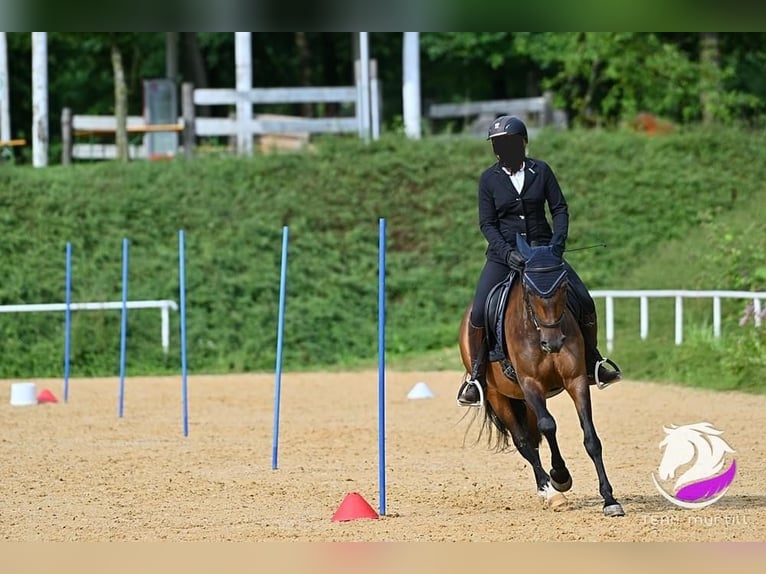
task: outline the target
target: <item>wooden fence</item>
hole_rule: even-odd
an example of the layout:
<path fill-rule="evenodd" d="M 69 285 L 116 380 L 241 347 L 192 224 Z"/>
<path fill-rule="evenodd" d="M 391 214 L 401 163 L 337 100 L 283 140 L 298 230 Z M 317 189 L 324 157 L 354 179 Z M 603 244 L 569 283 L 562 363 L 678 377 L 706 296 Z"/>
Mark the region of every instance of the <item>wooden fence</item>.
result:
<path fill-rule="evenodd" d="M 438 126 L 443 123 L 456 120 L 461 133 L 467 133 L 479 136 L 486 136 L 489 124 L 497 117 L 501 115 L 515 115 L 524 120 L 528 127 L 529 137 L 533 137 L 539 129 L 547 126 L 566 127 L 567 119 L 565 111 L 553 109 L 553 93 L 545 92 L 542 96 L 538 97 L 497 100 L 473 101 L 450 103 L 431 104 L 427 107 L 426 116 L 430 123 L 433 131 L 439 131 Z"/>
<path fill-rule="evenodd" d="M 178 150 L 191 158 L 200 138 L 227 137 L 236 142 L 238 150 L 241 154 L 250 147 L 241 145 L 243 138 L 266 138 L 275 134 L 294 140 L 307 141 L 309 134 L 326 133 L 356 133 L 361 137 L 367 137 L 360 112 L 362 92 L 359 86 L 272 88 L 259 88 L 243 92 L 232 89 L 195 89 L 189 83 L 182 85 L 182 115 L 175 124 L 147 124 L 143 117 L 130 115 L 127 119 L 128 134 L 144 134 L 163 132 L 179 133 L 181 144 Z M 116 157 L 116 147 L 112 142 L 118 124 L 113 116 L 75 115 L 66 107 L 62 114 L 62 164 L 68 164 L 74 159 L 112 159 Z M 224 106 L 232 110 L 243 101 L 252 105 L 285 104 L 338 104 L 345 115 L 338 117 L 297 117 L 261 114 L 249 119 L 238 119 L 235 114 L 228 117 L 197 117 L 197 107 Z M 378 139 L 380 132 L 380 87 L 374 74 L 370 83 L 370 90 L 371 138 Z M 149 158 L 145 136 L 142 144 L 129 146 L 130 158 Z"/>

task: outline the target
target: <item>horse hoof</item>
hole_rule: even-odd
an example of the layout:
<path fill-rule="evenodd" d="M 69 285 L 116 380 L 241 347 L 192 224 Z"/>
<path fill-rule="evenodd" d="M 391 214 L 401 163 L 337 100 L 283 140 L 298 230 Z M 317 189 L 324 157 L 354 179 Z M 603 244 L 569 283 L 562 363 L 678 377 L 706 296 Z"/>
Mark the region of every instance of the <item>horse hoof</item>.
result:
<path fill-rule="evenodd" d="M 563 494 L 559 493 L 554 495 L 549 502 L 549 506 L 552 510 L 556 511 L 560 511 L 566 509 L 569 504 L 569 501 Z"/>
<path fill-rule="evenodd" d="M 625 513 L 622 507 L 619 503 L 616 503 L 611 505 L 605 506 L 603 510 L 604 515 L 608 517 L 613 517 L 624 516 Z"/>
<path fill-rule="evenodd" d="M 552 510 L 556 511 L 563 510 L 569 505 L 569 501 L 563 494 L 559 493 L 555 493 L 546 499 L 546 506 Z"/>
<path fill-rule="evenodd" d="M 561 483 L 557 482 L 556 480 L 551 477 L 551 484 L 556 491 L 561 492 L 566 492 L 570 490 L 572 486 L 572 477 L 570 476 L 565 482 Z"/>

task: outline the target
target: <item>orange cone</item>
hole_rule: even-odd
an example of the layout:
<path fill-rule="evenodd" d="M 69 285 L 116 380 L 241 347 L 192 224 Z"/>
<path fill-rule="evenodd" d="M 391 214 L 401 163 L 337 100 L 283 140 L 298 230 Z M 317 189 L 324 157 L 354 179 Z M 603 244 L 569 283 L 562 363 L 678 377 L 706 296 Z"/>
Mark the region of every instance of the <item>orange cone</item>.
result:
<path fill-rule="evenodd" d="M 346 495 L 340 506 L 332 517 L 331 521 L 348 521 L 363 518 L 378 519 L 379 515 L 359 493 L 353 492 Z"/>
<path fill-rule="evenodd" d="M 37 396 L 37 400 L 38 404 L 47 403 L 57 403 L 58 401 L 51 391 L 47 389 L 43 389 Z"/>

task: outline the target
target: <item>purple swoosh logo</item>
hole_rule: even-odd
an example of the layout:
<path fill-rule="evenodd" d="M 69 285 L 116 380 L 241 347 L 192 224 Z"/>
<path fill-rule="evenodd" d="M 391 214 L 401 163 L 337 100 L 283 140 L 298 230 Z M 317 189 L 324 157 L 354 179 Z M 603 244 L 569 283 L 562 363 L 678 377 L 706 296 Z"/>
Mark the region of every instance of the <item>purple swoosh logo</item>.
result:
<path fill-rule="evenodd" d="M 685 486 L 678 491 L 675 496 L 679 500 L 690 502 L 694 502 L 713 497 L 728 487 L 733 481 L 736 471 L 736 461 L 732 460 L 730 467 L 722 474 L 715 477 L 694 483 Z"/>

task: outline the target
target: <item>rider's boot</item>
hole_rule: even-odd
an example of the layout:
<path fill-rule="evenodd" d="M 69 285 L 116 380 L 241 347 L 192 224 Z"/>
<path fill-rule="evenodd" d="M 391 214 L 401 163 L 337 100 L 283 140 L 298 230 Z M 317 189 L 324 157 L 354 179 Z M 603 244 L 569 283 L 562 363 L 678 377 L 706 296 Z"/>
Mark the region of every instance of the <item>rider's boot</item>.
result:
<path fill-rule="evenodd" d="M 604 359 L 597 348 L 597 321 L 595 312 L 594 313 L 584 314 L 580 325 L 584 340 L 586 360 L 589 380 L 592 384 L 596 384 L 599 388 L 603 388 L 622 379 L 622 374 L 620 369 L 614 362 L 609 359 Z M 609 364 L 613 369 L 606 368 L 604 364 Z"/>
<path fill-rule="evenodd" d="M 483 403 L 485 383 L 486 362 L 488 355 L 488 345 L 485 337 L 484 328 L 474 326 L 469 319 L 468 324 L 468 334 L 469 350 L 472 361 L 472 368 L 469 379 L 463 382 L 458 392 L 457 401 L 460 406 L 473 407 L 480 407 Z"/>

